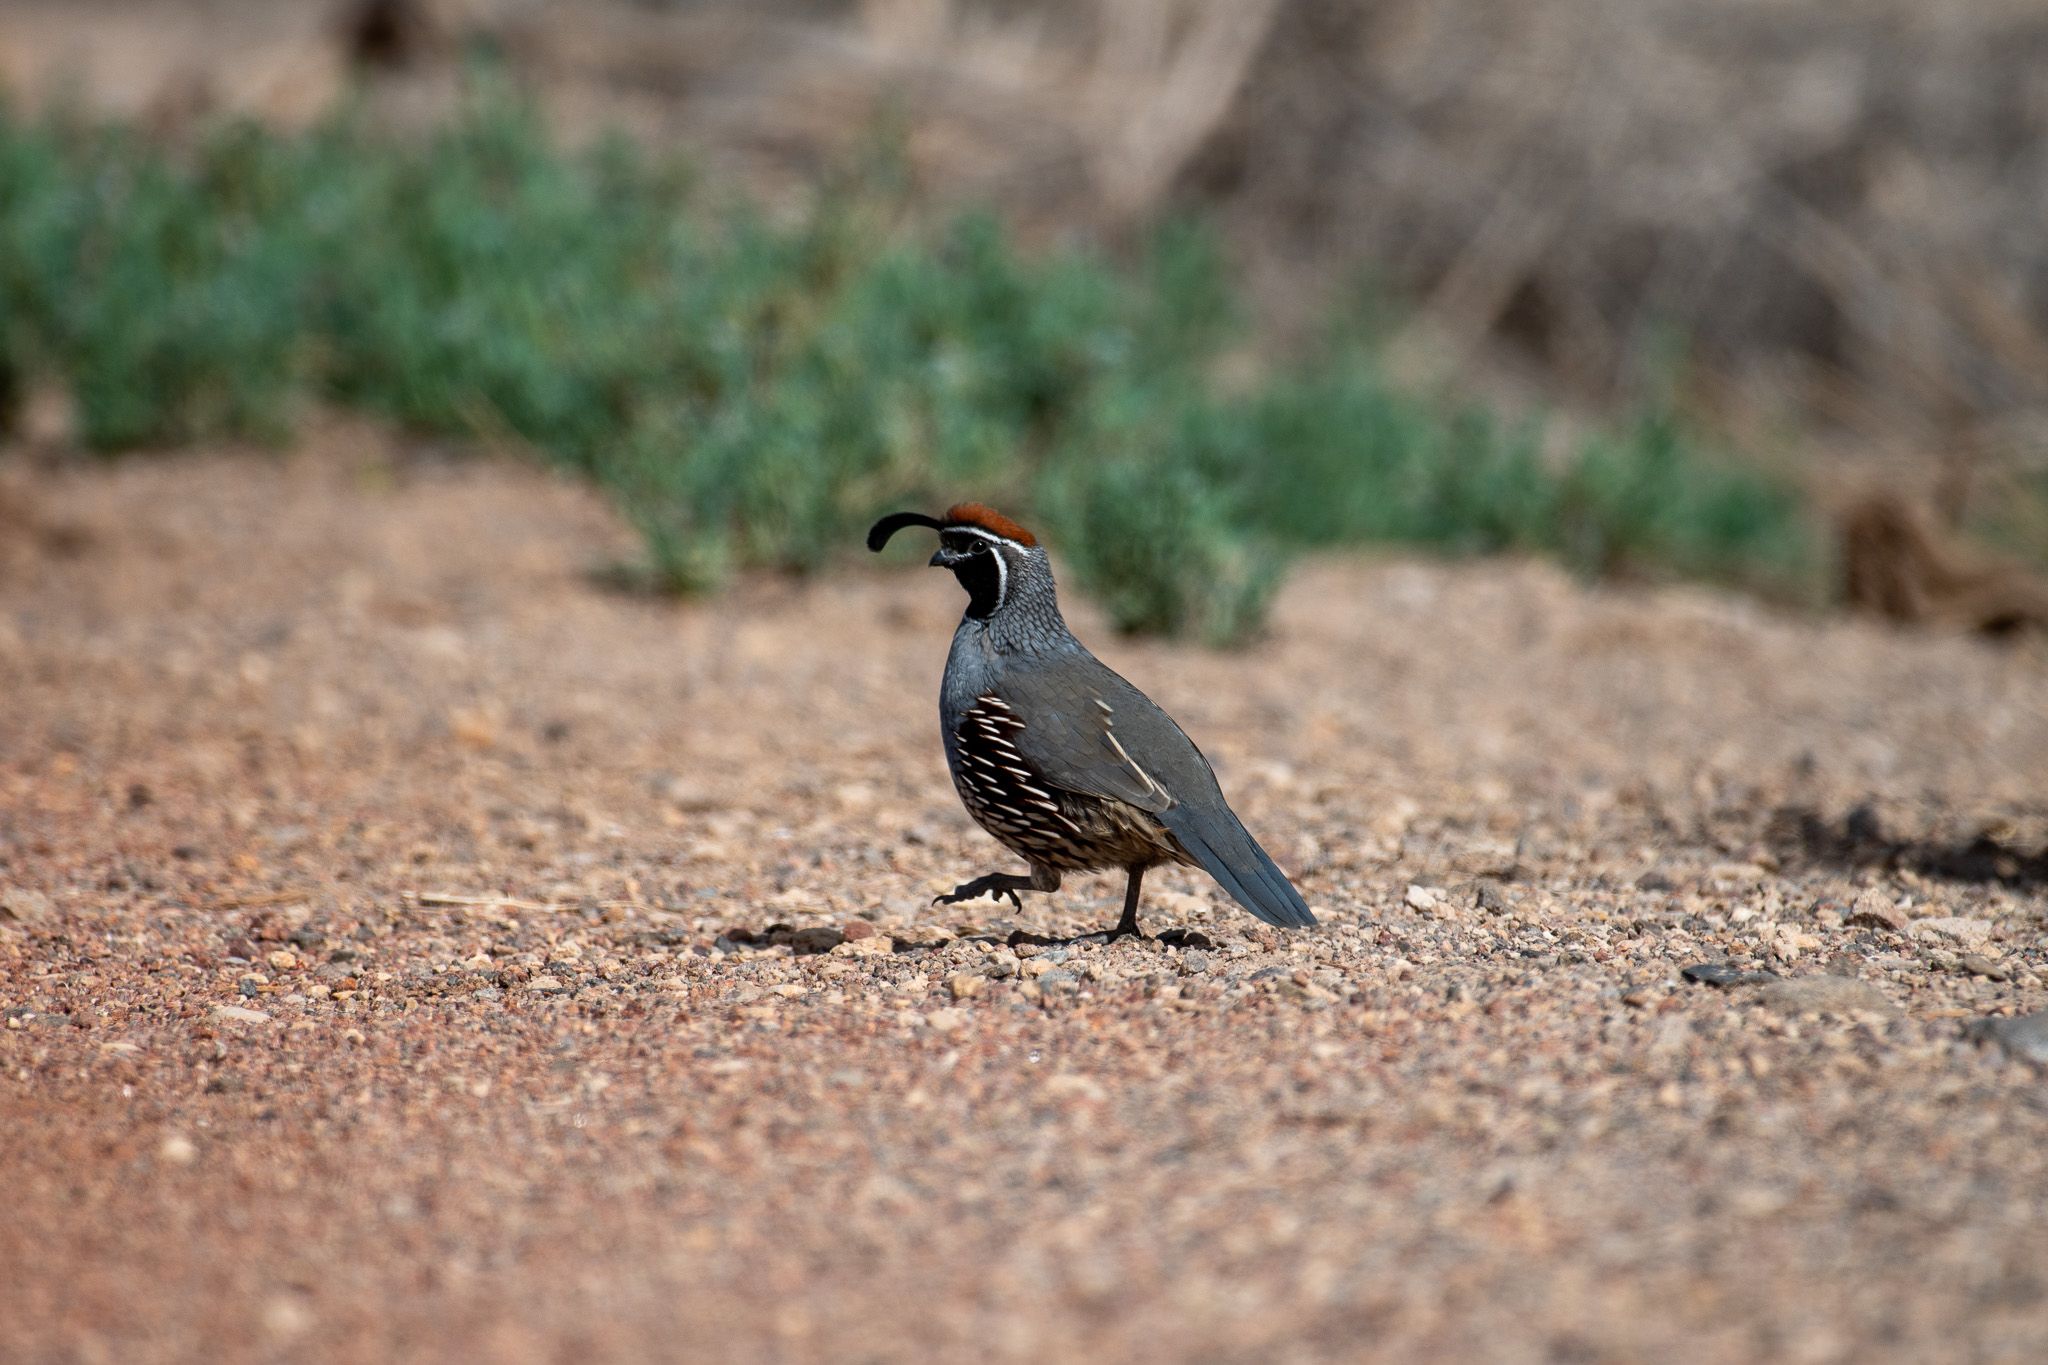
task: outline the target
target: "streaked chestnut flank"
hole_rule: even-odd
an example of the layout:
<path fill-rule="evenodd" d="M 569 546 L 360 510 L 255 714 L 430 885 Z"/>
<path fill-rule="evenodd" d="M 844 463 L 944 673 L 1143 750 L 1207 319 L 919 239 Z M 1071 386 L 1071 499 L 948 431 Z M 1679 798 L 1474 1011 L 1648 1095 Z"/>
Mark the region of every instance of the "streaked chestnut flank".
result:
<path fill-rule="evenodd" d="M 880 519 L 868 534 L 867 545 L 878 552 L 897 531 L 913 525 L 937 531 L 940 546 L 929 563 L 953 571 L 970 599 L 947 656 L 940 701 L 943 743 L 953 781 L 966 809 L 987 832 L 1027 863 L 1028 873 L 993 873 L 965 882 L 936 901 L 949 904 L 985 895 L 1021 906 L 1021 890 L 1055 891 L 1065 873 L 1123 869 L 1128 879 L 1122 917 L 1108 938 L 1139 934 L 1138 908 L 1143 875 L 1152 865 L 1175 863 L 1203 868 L 1242 906 L 1268 924 L 1310 928 L 1316 921 L 1300 895 L 1231 810 L 1206 759 L 1172 719 L 1140 691 L 1093 656 L 1066 628 L 1046 553 L 1029 530 L 983 504 L 962 502 L 939 517 L 904 511 Z"/>

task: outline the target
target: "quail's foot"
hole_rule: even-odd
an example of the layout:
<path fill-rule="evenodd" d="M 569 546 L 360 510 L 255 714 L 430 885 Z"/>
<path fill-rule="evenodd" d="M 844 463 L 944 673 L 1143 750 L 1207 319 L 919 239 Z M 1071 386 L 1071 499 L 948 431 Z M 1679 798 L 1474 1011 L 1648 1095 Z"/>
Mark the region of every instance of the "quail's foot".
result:
<path fill-rule="evenodd" d="M 1023 908 L 1017 892 L 1023 889 L 1034 889 L 1031 877 L 1012 874 L 990 874 L 957 886 L 953 892 L 934 897 L 933 904 L 955 904 L 985 895 L 996 902 L 1006 895 L 1019 910 Z"/>

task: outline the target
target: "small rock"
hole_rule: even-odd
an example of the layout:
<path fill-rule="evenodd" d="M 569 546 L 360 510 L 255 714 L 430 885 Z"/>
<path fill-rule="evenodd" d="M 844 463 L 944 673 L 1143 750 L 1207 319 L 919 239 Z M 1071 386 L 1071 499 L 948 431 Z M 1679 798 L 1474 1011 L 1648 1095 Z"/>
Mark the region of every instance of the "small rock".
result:
<path fill-rule="evenodd" d="M 2011 972 L 2005 965 L 1979 953 L 1966 953 L 1961 956 L 1958 964 L 1962 970 L 1972 975 L 1995 981 L 2008 981 L 2011 977 Z"/>
<path fill-rule="evenodd" d="M 1641 875 L 1635 882 L 1637 889 L 1647 892 L 1669 892 L 1676 889 L 1676 883 L 1665 873 L 1653 869 Z"/>
<path fill-rule="evenodd" d="M 1509 907 L 1499 884 L 1491 880 L 1481 880 L 1475 883 L 1474 892 L 1474 907 L 1491 914 L 1500 915 L 1507 913 Z"/>
<path fill-rule="evenodd" d="M 1416 884 L 1410 884 L 1406 889 L 1404 900 L 1409 908 L 1425 913 L 1432 912 L 1440 906 L 1443 894 L 1437 889 Z"/>
<path fill-rule="evenodd" d="M 526 990 L 545 993 L 558 992 L 565 990 L 564 983 L 552 976 L 546 975 L 537 975 L 528 980 L 525 984 Z"/>
<path fill-rule="evenodd" d="M 1912 923 L 1910 933 L 1918 941 L 1950 941 L 1966 950 L 1980 949 L 1988 942 L 1993 925 L 1989 921 L 1963 917 L 1942 917 L 1922 920 Z"/>
<path fill-rule="evenodd" d="M 863 919 L 856 918 L 848 921 L 843 928 L 842 933 L 845 942 L 856 942 L 876 937 L 878 932 L 873 924 Z"/>
<path fill-rule="evenodd" d="M 978 994 L 985 988 L 986 978 L 975 974 L 963 972 L 955 974 L 948 978 L 947 987 L 954 999 L 961 1000 L 970 998 Z"/>
<path fill-rule="evenodd" d="M 1882 990 L 1871 984 L 1854 978 L 1824 974 L 1775 980 L 1765 985 L 1760 997 L 1764 1004 L 1785 1014 L 1826 1013 L 1841 1015 L 1865 1013 L 1892 1016 L 1899 1012 Z"/>
<path fill-rule="evenodd" d="M 894 952 L 894 941 L 887 936 L 878 934 L 857 938 L 849 934 L 846 940 L 830 951 L 836 956 L 887 956 Z"/>
<path fill-rule="evenodd" d="M 1209 954 L 1201 951 L 1189 951 L 1182 957 L 1182 965 L 1185 971 L 1192 974 L 1208 971 L 1211 961 Z"/>
<path fill-rule="evenodd" d="M 53 904 L 48 896 L 41 892 L 25 888 L 14 888 L 0 894 L 0 914 L 24 924 L 36 923 L 51 918 L 55 913 Z"/>
<path fill-rule="evenodd" d="M 1980 1042 L 1995 1044 L 2012 1057 L 2048 1067 L 2048 1011 L 2024 1016 L 1980 1019 L 1967 1026 L 1966 1034 Z"/>
<path fill-rule="evenodd" d="M 934 1011 L 925 1017 L 926 1025 L 936 1033 L 951 1033 L 967 1025 L 971 1016 L 964 1010 L 949 1007 Z"/>
<path fill-rule="evenodd" d="M 1048 1077 L 1043 1085 L 1046 1095 L 1062 1098 L 1069 1098 L 1098 1103 L 1105 1102 L 1108 1096 L 1106 1089 L 1098 1082 L 1088 1077 L 1070 1072 L 1061 1072 Z"/>
<path fill-rule="evenodd" d="M 1778 980 L 1774 973 L 1749 971 L 1724 961 L 1691 964 L 1681 969 L 1680 975 L 1685 980 L 1717 987 L 1756 985 Z"/>
<path fill-rule="evenodd" d="M 263 1011 L 235 1005 L 221 1005 L 214 1008 L 213 1015 L 216 1019 L 233 1022 L 254 1023 L 266 1023 L 270 1021 L 271 1015 Z"/>
<path fill-rule="evenodd" d="M 1873 890 L 1866 890 L 1857 897 L 1844 923 L 1851 927 L 1876 928 L 1895 933 L 1905 932 L 1907 925 L 1906 917 L 1890 899 Z"/>
<path fill-rule="evenodd" d="M 1712 881 L 1736 884 L 1751 884 L 1762 880 L 1767 874 L 1767 869 L 1754 862 L 1731 862 L 1717 863 L 1707 871 L 1707 878 Z"/>
<path fill-rule="evenodd" d="M 314 1325 L 313 1315 L 307 1306 L 297 1296 L 279 1295 L 270 1299 L 262 1309 L 262 1321 L 267 1331 L 278 1337 L 297 1337 Z"/>
<path fill-rule="evenodd" d="M 167 1164 L 182 1167 L 191 1165 L 198 1157 L 198 1149 L 191 1139 L 182 1134 L 174 1133 L 165 1136 L 158 1148 L 158 1157 Z"/>
<path fill-rule="evenodd" d="M 277 950 L 268 954 L 266 960 L 271 967 L 278 970 L 288 970 L 296 967 L 299 961 L 296 954 L 287 950 Z"/>
<path fill-rule="evenodd" d="M 846 939 L 846 934 L 839 928 L 827 926 L 814 926 L 797 930 L 789 936 L 788 941 L 793 951 L 801 956 L 828 953 Z"/>

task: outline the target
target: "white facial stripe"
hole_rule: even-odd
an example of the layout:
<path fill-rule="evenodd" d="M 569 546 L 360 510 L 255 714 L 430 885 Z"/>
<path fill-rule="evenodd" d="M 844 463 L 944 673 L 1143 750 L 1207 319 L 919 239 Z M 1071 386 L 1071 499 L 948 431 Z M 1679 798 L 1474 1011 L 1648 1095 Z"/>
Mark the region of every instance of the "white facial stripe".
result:
<path fill-rule="evenodd" d="M 1007 564 L 1004 549 L 1011 547 L 1022 548 L 1016 542 L 981 528 L 965 525 L 951 525 L 944 528 L 942 534 L 970 534 L 990 542 L 993 548 L 993 557 L 998 569 L 998 598 L 990 614 L 1002 610 L 1007 598 Z"/>
<path fill-rule="evenodd" d="M 945 527 L 943 534 L 961 533 L 974 535 L 999 545 L 1015 546 L 1019 543 L 982 528 L 961 524 L 956 524 Z"/>

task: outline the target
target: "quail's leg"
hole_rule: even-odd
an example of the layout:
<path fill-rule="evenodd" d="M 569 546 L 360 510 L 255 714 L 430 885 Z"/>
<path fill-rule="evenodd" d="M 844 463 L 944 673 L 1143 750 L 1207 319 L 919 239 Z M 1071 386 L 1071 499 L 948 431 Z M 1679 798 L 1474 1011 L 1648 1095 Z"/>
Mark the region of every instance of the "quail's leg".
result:
<path fill-rule="evenodd" d="M 1141 884 L 1145 869 L 1141 864 L 1129 869 L 1127 888 L 1122 916 L 1116 928 L 1109 933 L 1105 942 L 1112 943 L 1120 938 L 1128 936 L 1142 939 L 1146 937 L 1139 928 L 1138 911 Z"/>
<path fill-rule="evenodd" d="M 1022 903 L 1016 893 L 1022 890 L 1053 891 L 1059 889 L 1060 875 L 1047 869 L 1034 868 L 1030 875 L 1006 874 L 990 874 L 957 886 L 953 892 L 935 897 L 933 904 L 953 904 L 986 895 L 995 901 L 1006 894 L 1020 910 Z"/>

